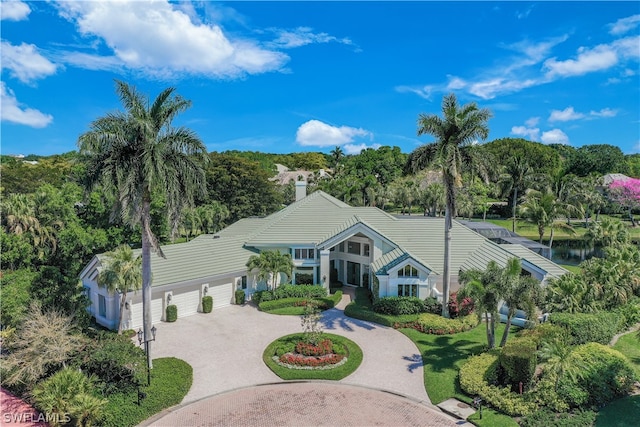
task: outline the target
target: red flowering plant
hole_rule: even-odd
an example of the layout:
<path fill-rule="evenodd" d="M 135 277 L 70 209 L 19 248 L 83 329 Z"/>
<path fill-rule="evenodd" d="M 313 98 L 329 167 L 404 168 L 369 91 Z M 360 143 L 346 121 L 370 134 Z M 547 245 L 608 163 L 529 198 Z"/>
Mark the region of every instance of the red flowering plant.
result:
<path fill-rule="evenodd" d="M 455 318 L 465 316 L 473 312 L 474 307 L 474 303 L 472 299 L 466 296 L 459 304 L 457 298 L 457 292 L 452 292 L 450 296 L 448 304 L 449 312 L 451 318 Z"/>
<path fill-rule="evenodd" d="M 279 358 L 280 362 L 291 365 L 300 366 L 319 367 L 337 364 L 345 357 L 343 355 L 333 354 L 328 354 L 320 356 L 307 356 L 300 354 L 286 353 Z"/>
<path fill-rule="evenodd" d="M 319 345 L 315 345 L 301 341 L 296 344 L 296 353 L 301 354 L 307 356 L 320 356 L 330 354 L 333 352 L 333 345 L 332 341 L 328 339 L 324 339 L 317 344 Z"/>

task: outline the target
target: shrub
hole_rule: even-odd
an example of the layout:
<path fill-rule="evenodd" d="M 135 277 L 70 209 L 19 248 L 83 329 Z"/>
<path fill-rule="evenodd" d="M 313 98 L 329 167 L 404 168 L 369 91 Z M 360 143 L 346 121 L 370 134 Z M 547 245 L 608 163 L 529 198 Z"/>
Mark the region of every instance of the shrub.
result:
<path fill-rule="evenodd" d="M 245 302 L 246 294 L 245 296 L 245 291 L 242 289 L 237 289 L 235 292 L 235 304 L 239 305 L 243 305 Z"/>
<path fill-rule="evenodd" d="M 578 378 L 572 379 L 565 375 L 561 380 L 561 389 L 560 394 L 564 394 L 570 405 L 581 407 L 600 407 L 620 396 L 626 395 L 632 388 L 635 378 L 635 373 L 633 367 L 626 357 L 619 352 L 607 346 L 596 343 L 588 343 L 576 347 L 569 356 L 576 364 L 581 366 Z M 584 393 L 584 403 L 580 391 Z"/>
<path fill-rule="evenodd" d="M 65 368 L 37 385 L 33 391 L 33 399 L 36 407 L 48 416 L 47 420 L 52 427 L 69 424 L 74 425 L 92 425 L 101 419 L 107 400 L 97 397 L 97 392 L 94 385 L 94 379 L 88 377 L 81 372 L 71 368 Z"/>
<path fill-rule="evenodd" d="M 495 352 L 490 352 L 470 357 L 461 367 L 459 373 L 459 380 L 462 390 L 466 393 L 473 396 L 479 396 L 488 404 L 511 416 L 528 415 L 534 412 L 537 408 L 536 404 L 528 401 L 522 396 L 511 392 L 509 388 L 492 385 L 497 381 L 498 359 L 498 354 Z"/>
<path fill-rule="evenodd" d="M 570 336 L 570 344 L 577 345 L 593 342 L 603 344 L 608 344 L 616 333 L 620 331 L 621 327 L 621 323 L 617 314 L 612 312 L 601 312 L 592 314 L 582 313 L 571 314 L 565 313 L 554 313 L 550 315 L 549 319 L 553 324 L 565 327 L 568 329 Z"/>
<path fill-rule="evenodd" d="M 304 341 L 301 341 L 296 344 L 296 353 L 301 354 L 307 356 L 320 356 L 330 354 L 333 352 L 333 344 L 331 340 L 327 339 L 323 339 L 316 345 L 311 344 Z"/>
<path fill-rule="evenodd" d="M 260 302 L 258 306 L 261 311 L 269 312 L 277 309 L 289 307 L 303 307 L 311 303 L 315 304 L 320 310 L 325 310 L 334 307 L 342 298 L 342 292 L 338 290 L 335 294 L 321 298 L 310 299 L 296 298 L 286 298 L 266 301 Z"/>
<path fill-rule="evenodd" d="M 620 324 L 621 329 L 627 329 L 639 322 L 640 322 L 640 298 L 635 298 L 627 304 L 621 306 L 614 310 L 614 313 L 619 317 L 621 325 Z"/>
<path fill-rule="evenodd" d="M 595 424 L 597 413 L 592 411 L 577 411 L 574 413 L 555 413 L 547 409 L 543 409 L 523 418 L 520 422 L 520 427 L 564 427 L 587 426 L 591 426 Z"/>
<path fill-rule="evenodd" d="M 133 344 L 130 339 L 122 335 L 118 335 L 108 332 L 100 332 L 90 347 L 85 352 L 86 358 L 80 365 L 81 369 L 89 375 L 99 378 L 102 394 L 108 395 L 117 392 L 123 392 L 135 388 L 141 381 L 144 376 L 146 360 L 142 349 Z"/>
<path fill-rule="evenodd" d="M 448 319 L 436 314 L 422 313 L 415 322 L 411 322 L 406 324 L 402 324 L 394 325 L 394 327 L 410 327 L 423 333 L 439 335 L 453 334 L 469 330 L 478 325 L 478 317 L 474 315 L 469 315 L 453 319 Z"/>
<path fill-rule="evenodd" d="M 521 330 L 517 333 L 517 337 L 522 338 L 528 338 L 534 341 L 538 350 L 544 341 L 548 341 L 559 340 L 566 343 L 570 342 L 570 337 L 569 330 L 565 327 L 547 322 L 538 325 L 533 328 L 526 328 Z"/>
<path fill-rule="evenodd" d="M 172 304 L 173 305 L 168 305 L 166 308 L 166 317 L 165 317 L 167 322 L 174 322 L 177 320 L 178 316 L 178 311 L 177 306 Z"/>
<path fill-rule="evenodd" d="M 518 338 L 511 341 L 502 348 L 499 358 L 500 366 L 504 374 L 505 385 L 511 385 L 513 391 L 518 391 L 520 381 L 524 387 L 528 388 L 535 372 L 537 361 L 536 350 L 537 346 L 535 340 L 524 338 Z"/>
<path fill-rule="evenodd" d="M 284 284 L 275 289 L 273 292 L 274 299 L 291 298 L 319 298 L 326 297 L 328 293 L 327 289 L 320 285 L 292 285 Z"/>
<path fill-rule="evenodd" d="M 426 311 L 424 301 L 423 301 L 416 297 L 407 297 L 402 296 L 398 297 L 384 297 L 377 300 L 373 303 L 372 309 L 377 313 L 389 315 L 399 315 L 418 314 Z"/>
<path fill-rule="evenodd" d="M 123 336 L 127 338 L 132 338 L 136 336 L 137 332 L 133 329 L 127 329 L 122 332 L 122 336 Z"/>
<path fill-rule="evenodd" d="M 442 303 L 441 303 L 434 297 L 428 297 L 424 300 L 425 310 L 427 313 L 436 314 L 441 314 L 442 312 Z"/>
<path fill-rule="evenodd" d="M 213 297 L 208 295 L 202 298 L 202 312 L 205 313 L 211 313 L 213 308 Z"/>
<path fill-rule="evenodd" d="M 466 296 L 459 304 L 457 298 L 457 292 L 455 292 L 450 294 L 450 298 L 448 302 L 448 307 L 451 318 L 456 318 L 462 316 L 466 316 L 473 312 L 474 307 L 474 303 L 472 299 Z"/>

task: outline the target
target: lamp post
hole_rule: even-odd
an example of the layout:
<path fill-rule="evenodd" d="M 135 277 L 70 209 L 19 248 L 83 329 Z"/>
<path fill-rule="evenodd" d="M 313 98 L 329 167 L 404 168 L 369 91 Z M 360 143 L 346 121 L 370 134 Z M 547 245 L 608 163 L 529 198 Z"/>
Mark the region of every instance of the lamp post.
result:
<path fill-rule="evenodd" d="M 144 341 L 143 332 L 141 328 L 137 333 L 138 340 L 140 345 L 144 343 L 145 349 L 145 353 L 148 357 L 149 353 L 149 341 L 155 341 L 157 329 L 154 324 L 151 329 L 152 338 Z M 150 386 L 150 359 L 151 358 L 147 357 L 147 381 L 148 379 L 147 385 Z"/>

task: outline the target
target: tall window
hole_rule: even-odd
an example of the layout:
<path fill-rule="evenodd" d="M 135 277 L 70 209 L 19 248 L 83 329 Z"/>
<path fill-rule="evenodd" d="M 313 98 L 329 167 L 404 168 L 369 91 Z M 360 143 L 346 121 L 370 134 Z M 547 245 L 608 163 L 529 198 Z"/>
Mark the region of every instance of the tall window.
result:
<path fill-rule="evenodd" d="M 368 244 L 364 244 L 363 247 L 363 256 L 370 256 L 370 245 Z"/>
<path fill-rule="evenodd" d="M 398 296 L 412 296 L 417 297 L 418 295 L 418 291 L 417 293 L 418 288 L 416 284 L 402 284 L 398 285 Z"/>
<path fill-rule="evenodd" d="M 361 251 L 361 244 L 357 242 L 353 242 L 349 241 L 347 251 L 352 254 L 360 255 Z"/>
<path fill-rule="evenodd" d="M 418 270 L 414 267 L 408 264 L 403 268 L 399 270 L 398 271 L 398 277 L 418 277 Z"/>
<path fill-rule="evenodd" d="M 247 289 L 247 276 L 242 276 L 241 281 L 241 288 L 244 289 L 242 290 Z"/>
<path fill-rule="evenodd" d="M 294 254 L 294 258 L 297 259 L 314 259 L 315 257 L 315 251 L 314 249 L 310 249 L 304 248 L 306 249 L 295 249 Z"/>
<path fill-rule="evenodd" d="M 104 295 L 99 295 L 98 302 L 99 303 L 98 312 L 101 317 L 106 317 L 106 299 Z"/>

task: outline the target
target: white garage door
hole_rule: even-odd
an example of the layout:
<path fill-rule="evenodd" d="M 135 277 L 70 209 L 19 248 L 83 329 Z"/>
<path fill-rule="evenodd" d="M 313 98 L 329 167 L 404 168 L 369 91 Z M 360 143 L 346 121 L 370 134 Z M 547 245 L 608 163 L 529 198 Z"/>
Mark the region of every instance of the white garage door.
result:
<path fill-rule="evenodd" d="M 232 304 L 233 292 L 233 283 L 226 283 L 224 284 L 214 285 L 209 288 L 209 293 L 213 298 L 213 307 L 216 308 L 224 307 Z"/>
<path fill-rule="evenodd" d="M 176 305 L 178 310 L 178 317 L 180 318 L 191 315 L 197 313 L 199 302 L 199 289 L 194 291 L 186 292 L 178 294 L 178 293 L 173 292 L 172 303 Z"/>
<path fill-rule="evenodd" d="M 142 302 L 132 305 L 131 329 L 137 329 L 143 327 L 143 313 Z M 152 324 L 160 323 L 162 318 L 162 300 L 158 298 L 152 300 L 151 308 L 152 314 Z"/>

